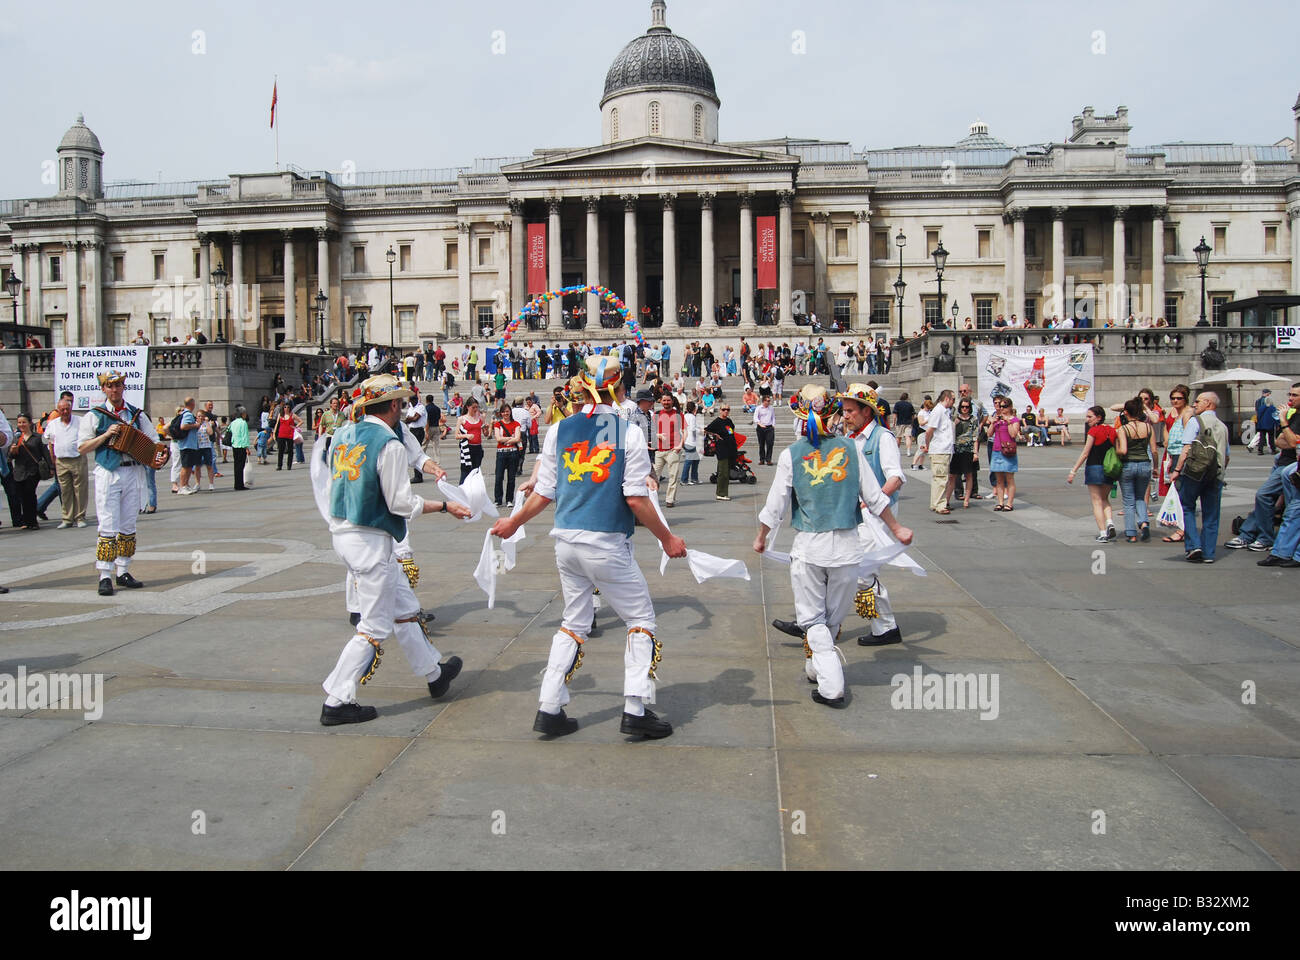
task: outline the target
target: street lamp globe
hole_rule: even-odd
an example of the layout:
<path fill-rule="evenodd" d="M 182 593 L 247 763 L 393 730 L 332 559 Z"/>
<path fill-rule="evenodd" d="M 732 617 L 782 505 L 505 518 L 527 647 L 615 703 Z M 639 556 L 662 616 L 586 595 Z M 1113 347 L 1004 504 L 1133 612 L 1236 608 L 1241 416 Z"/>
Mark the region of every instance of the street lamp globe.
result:
<path fill-rule="evenodd" d="M 935 249 L 931 254 L 934 260 L 935 266 L 938 276 L 942 277 L 946 266 L 946 261 L 948 257 L 948 253 L 940 241 Z"/>
<path fill-rule="evenodd" d="M 959 306 L 955 299 L 954 300 L 951 306 L 951 314 L 953 322 L 953 327 L 955 330 L 959 311 Z"/>
<path fill-rule="evenodd" d="M 387 261 L 390 265 L 396 262 L 397 256 L 391 245 L 387 249 L 385 256 Z"/>
<path fill-rule="evenodd" d="M 907 285 L 903 279 L 900 277 L 894 282 L 893 286 L 897 298 L 901 305 L 904 301 L 905 291 Z"/>
<path fill-rule="evenodd" d="M 211 281 L 219 288 L 224 288 L 228 275 L 223 266 L 219 263 L 217 267 L 211 271 Z"/>
<path fill-rule="evenodd" d="M 907 239 L 901 228 L 895 239 L 896 244 L 900 251 L 906 246 Z"/>
<path fill-rule="evenodd" d="M 5 286 L 11 298 L 16 299 L 22 287 L 23 282 L 15 273 L 11 272 L 5 282 Z"/>
<path fill-rule="evenodd" d="M 1192 250 L 1196 256 L 1199 268 L 1203 271 L 1208 267 L 1210 256 L 1212 252 L 1212 248 L 1208 245 L 1204 236 L 1201 237 L 1199 244 Z"/>

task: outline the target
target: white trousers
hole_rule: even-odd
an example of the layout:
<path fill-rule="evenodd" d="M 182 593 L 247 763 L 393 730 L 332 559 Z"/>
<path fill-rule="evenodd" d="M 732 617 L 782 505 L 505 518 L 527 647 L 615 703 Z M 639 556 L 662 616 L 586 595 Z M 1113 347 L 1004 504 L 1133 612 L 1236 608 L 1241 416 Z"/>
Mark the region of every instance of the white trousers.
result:
<path fill-rule="evenodd" d="M 147 481 L 142 466 L 123 466 L 112 472 L 97 464 L 93 471 L 98 532 L 99 537 L 116 540 L 119 534 L 135 535 L 136 523 Z M 117 556 L 114 561 L 96 560 L 97 579 L 102 579 L 115 569 L 119 575 L 126 572 L 132 557 Z"/>
<path fill-rule="evenodd" d="M 556 557 L 565 603 L 562 627 L 585 640 L 594 618 L 593 592 L 599 588 L 602 597 L 629 628 L 625 650 L 624 697 L 637 697 L 648 703 L 655 703 L 655 680 L 650 676 L 654 651 L 651 635 L 655 630 L 655 616 L 646 581 L 633 556 L 632 543 L 629 539 L 613 552 L 587 545 L 556 541 Z M 572 667 L 579 644 L 562 630 L 555 633 L 539 697 L 542 711 L 555 714 L 571 699 L 564 678 Z"/>
<path fill-rule="evenodd" d="M 790 569 L 797 623 L 805 632 L 813 657 L 806 659 L 806 675 L 817 680 L 819 693 L 828 700 L 843 697 L 845 684 L 841 662 L 834 646 L 834 639 L 854 597 L 857 587 L 856 565 L 824 567 L 808 563 L 798 558 L 792 558 Z"/>
<path fill-rule="evenodd" d="M 330 697 L 346 703 L 354 702 L 360 679 L 368 670 L 376 650 L 366 637 L 382 642 L 395 635 L 413 672 L 431 682 L 439 676 L 441 655 L 425 635 L 419 623 L 412 621 L 394 623 L 420 613 L 420 606 L 396 557 L 393 538 L 383 532 L 355 530 L 334 534 L 333 545 L 336 553 L 348 567 L 348 581 L 354 581 L 361 617 L 356 633 L 344 647 L 334 669 L 322 686 Z"/>
<path fill-rule="evenodd" d="M 877 617 L 870 621 L 872 636 L 881 636 L 898 627 L 893 613 L 888 591 L 877 573 L 873 578 L 859 578 L 859 588 L 874 588 Z M 865 552 L 874 549 L 880 544 L 875 532 L 870 525 L 863 523 L 858 528 L 860 541 Z"/>
<path fill-rule="evenodd" d="M 362 612 L 357 580 L 350 570 L 345 576 L 345 603 L 349 614 Z M 407 535 L 402 541 L 396 543 L 394 547 L 394 554 L 399 562 L 405 559 L 412 559 L 413 555 L 410 543 L 409 524 Z"/>
<path fill-rule="evenodd" d="M 174 485 L 178 484 L 179 479 L 181 472 L 181 456 L 179 443 L 172 441 L 170 445 L 171 452 L 170 465 L 170 482 Z"/>

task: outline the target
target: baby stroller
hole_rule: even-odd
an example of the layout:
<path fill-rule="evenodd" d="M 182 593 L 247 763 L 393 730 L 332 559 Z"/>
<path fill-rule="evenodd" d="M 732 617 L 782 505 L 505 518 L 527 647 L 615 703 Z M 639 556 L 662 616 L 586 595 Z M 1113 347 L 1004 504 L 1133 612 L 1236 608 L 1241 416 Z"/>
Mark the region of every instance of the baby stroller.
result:
<path fill-rule="evenodd" d="M 747 438 L 743 435 L 735 434 L 734 438 L 736 442 L 737 452 L 736 459 L 730 464 L 729 477 L 730 482 L 750 484 L 757 484 L 757 477 L 750 466 L 752 462 L 741 450 Z M 713 445 L 706 440 L 705 456 L 715 456 Z M 717 480 L 716 470 L 709 478 L 709 482 L 716 484 Z"/>

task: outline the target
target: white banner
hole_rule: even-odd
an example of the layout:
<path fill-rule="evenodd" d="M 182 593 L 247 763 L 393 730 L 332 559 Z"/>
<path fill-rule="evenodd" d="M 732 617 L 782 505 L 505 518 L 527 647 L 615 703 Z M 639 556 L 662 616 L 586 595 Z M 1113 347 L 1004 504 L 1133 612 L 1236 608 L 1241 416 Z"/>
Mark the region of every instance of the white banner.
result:
<path fill-rule="evenodd" d="M 1051 346 L 977 346 L 978 380 L 978 395 L 987 405 L 993 396 L 1009 396 L 1018 414 L 1031 404 L 1035 411 L 1042 409 L 1050 417 L 1061 407 L 1067 414 L 1081 414 L 1093 405 L 1094 361 L 1092 344 Z"/>
<path fill-rule="evenodd" d="M 1276 349 L 1300 349 L 1300 327 L 1292 326 L 1279 326 L 1274 328 L 1276 339 Z"/>
<path fill-rule="evenodd" d="M 144 410 L 149 347 L 143 346 L 123 346 L 116 347 L 55 348 L 54 399 L 64 390 L 72 391 L 74 411 L 83 412 L 102 402 L 104 397 L 98 381 L 98 374 L 114 369 L 125 376 L 125 402 Z"/>

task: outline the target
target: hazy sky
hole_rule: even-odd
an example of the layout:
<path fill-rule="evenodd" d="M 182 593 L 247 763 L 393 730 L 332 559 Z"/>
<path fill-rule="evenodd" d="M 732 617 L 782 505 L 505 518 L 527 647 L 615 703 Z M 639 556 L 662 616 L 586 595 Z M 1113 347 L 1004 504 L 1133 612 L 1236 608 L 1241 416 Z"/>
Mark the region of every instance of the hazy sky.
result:
<path fill-rule="evenodd" d="M 363 3 L 326 0 L 294 5 L 234 1 L 218 4 L 139 0 L 115 4 L 7 2 L 0 11 L 0 62 L 5 65 L 4 151 L 0 151 L 0 198 L 49 195 L 40 172 L 79 111 L 102 141 L 105 179 L 192 180 L 273 168 L 274 138 L 268 127 L 273 76 L 279 74 L 280 158 L 310 169 L 388 170 L 466 165 L 478 157 L 526 155 L 536 147 L 582 146 L 600 142 L 599 101 L 607 68 L 620 48 L 649 25 L 649 0 L 502 0 Z M 843 0 L 671 0 L 667 24 L 698 47 L 712 65 L 721 101 L 722 140 L 799 136 L 850 141 L 855 148 L 954 143 L 978 116 L 1010 144 L 1064 139 L 1072 117 L 1088 104 L 1105 114 L 1127 104 L 1136 145 L 1179 139 L 1268 144 L 1295 133 L 1292 106 L 1300 89 L 1295 44 L 1300 32 L 1300 5 L 1293 0 L 1089 0 L 1085 2 L 847 2 Z M 798 30 L 806 52 L 795 53 Z"/>

